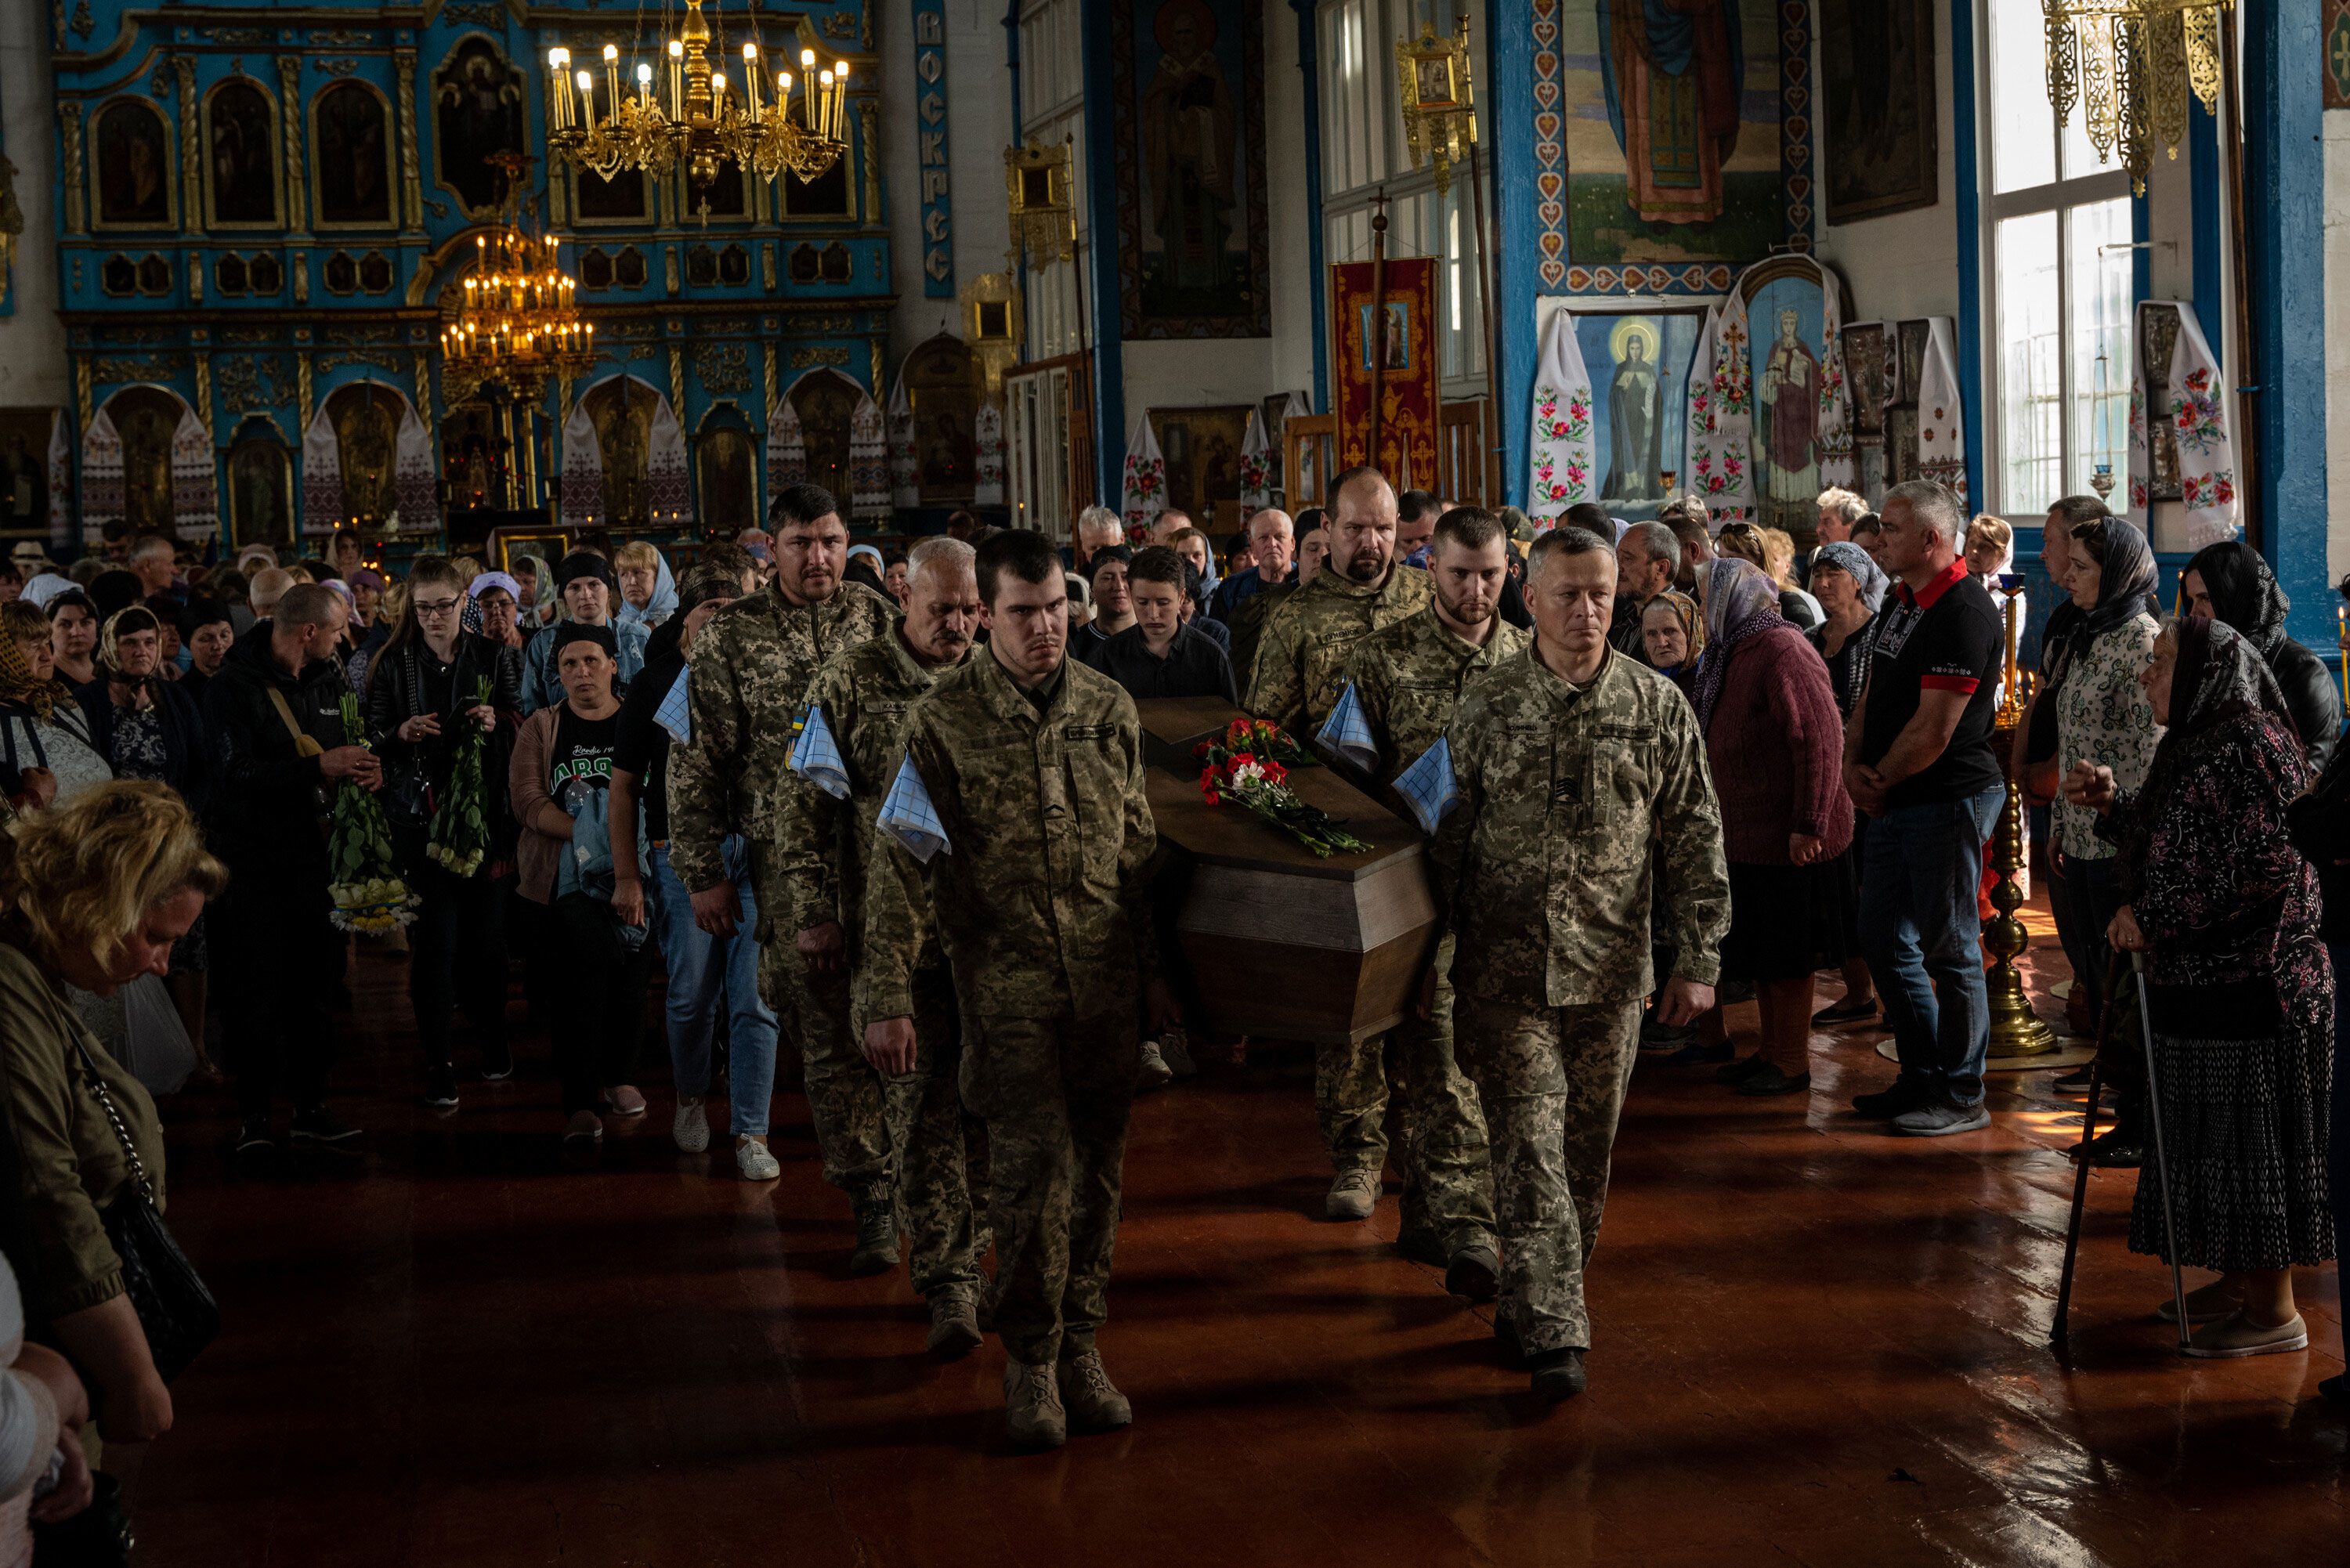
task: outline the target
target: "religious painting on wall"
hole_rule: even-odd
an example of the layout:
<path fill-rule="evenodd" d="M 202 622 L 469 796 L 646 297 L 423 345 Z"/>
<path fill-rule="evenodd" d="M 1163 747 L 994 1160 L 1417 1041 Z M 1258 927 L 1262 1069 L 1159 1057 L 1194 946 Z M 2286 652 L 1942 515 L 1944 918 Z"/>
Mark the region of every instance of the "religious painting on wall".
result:
<path fill-rule="evenodd" d="M 653 417 L 660 394 L 631 376 L 615 375 L 591 388 L 582 398 L 595 429 L 601 463 L 604 522 L 616 526 L 640 524 L 648 520 L 650 506 L 648 480 Z"/>
<path fill-rule="evenodd" d="M 1571 0 L 1561 16 L 1564 101 L 1606 111 L 1566 116 L 1568 254 L 1578 265 L 1748 260 L 1784 239 L 1778 5 L 1769 0 Z"/>
<path fill-rule="evenodd" d="M 1229 532 L 1237 527 L 1241 488 L 1240 454 L 1246 434 L 1250 405 L 1239 405 L 1149 410 L 1149 421 L 1164 459 L 1167 505 L 1186 512 L 1203 531 Z"/>
<path fill-rule="evenodd" d="M 234 78 L 217 87 L 205 101 L 204 114 L 210 224 L 274 226 L 278 221 L 277 186 L 279 147 L 273 103 L 256 84 Z"/>
<path fill-rule="evenodd" d="M 169 226 L 172 221 L 172 165 L 164 118 L 149 100 L 120 99 L 105 105 L 99 112 L 93 132 L 96 223 L 99 228 Z"/>
<path fill-rule="evenodd" d="M 525 152 L 523 118 L 524 90 L 522 77 L 487 38 L 475 35 L 463 39 L 433 74 L 434 132 L 434 175 L 437 182 L 455 194 L 469 217 L 496 217 L 504 192 L 504 176 L 488 160 L 496 152 Z"/>
<path fill-rule="evenodd" d="M 1399 489 L 1438 485 L 1437 446 L 1440 421 L 1438 367 L 1434 342 L 1436 261 L 1420 257 L 1386 262 L 1383 289 L 1374 263 L 1340 263 L 1331 266 L 1332 410 L 1336 417 L 1337 462 L 1340 469 L 1368 462 L 1382 469 Z M 1377 457 L 1369 454 L 1373 406 L 1380 412 Z M 1375 326 L 1383 309 L 1388 326 L 1384 346 L 1375 342 Z"/>
<path fill-rule="evenodd" d="M 1913 404 L 1888 409 L 1883 470 L 1885 484 L 1889 486 L 1922 477 L 1918 411 Z"/>
<path fill-rule="evenodd" d="M 0 534 L 47 535 L 49 531 L 47 457 L 57 410 L 42 407 L 0 409 Z"/>
<path fill-rule="evenodd" d="M 1270 336 L 1269 233 L 1264 164 L 1263 0 L 1138 0 L 1110 8 L 1112 89 L 1119 128 L 1113 156 L 1121 224 L 1120 300 L 1124 334 L 1130 339 Z"/>
<path fill-rule="evenodd" d="M 747 432 L 733 427 L 706 430 L 698 442 L 700 526 L 730 536 L 759 521 L 753 439 Z"/>
<path fill-rule="evenodd" d="M 1842 336 L 1853 410 L 1854 433 L 1861 439 L 1882 436 L 1888 380 L 1887 374 L 1887 324 L 1880 322 L 1849 323 L 1843 327 Z"/>
<path fill-rule="evenodd" d="M 649 217 L 647 180 L 641 170 L 625 170 L 610 179 L 582 170 L 574 172 L 574 212 L 582 223 L 641 221 Z"/>
<path fill-rule="evenodd" d="M 844 502 L 850 496 L 852 423 L 863 391 L 857 384 L 836 371 L 821 369 L 808 372 L 786 393 L 801 422 L 808 483 L 818 484 Z"/>
<path fill-rule="evenodd" d="M 291 458 L 283 441 L 269 434 L 245 437 L 233 444 L 227 462 L 232 544 L 291 544 L 296 529 L 291 505 Z"/>
<path fill-rule="evenodd" d="M 322 225 L 388 225 L 393 223 L 391 148 L 385 101 L 374 89 L 359 82 L 348 81 L 330 86 L 315 99 L 311 107 L 316 219 Z"/>
<path fill-rule="evenodd" d="M 2147 494 L 2150 500 L 2176 501 L 2183 499 L 2178 448 L 2170 394 L 2172 362 L 2180 331 L 2180 316 L 2175 306 L 2149 301 L 2140 307 L 2140 362 L 2144 369 L 2141 379 L 2147 403 L 2146 413 L 2151 466 Z"/>
<path fill-rule="evenodd" d="M 975 485 L 976 422 L 980 401 L 981 369 L 972 352 L 960 338 L 941 334 L 915 348 L 903 364 L 901 376 L 911 408 L 918 494 L 924 504 L 970 502 Z"/>
<path fill-rule="evenodd" d="M 1936 204 L 1939 198 L 1933 0 L 1820 0 L 1821 99 L 1824 130 L 1822 165 L 1827 222 L 1836 224 Z"/>
<path fill-rule="evenodd" d="M 1821 373 L 1825 359 L 1824 300 L 1818 266 L 1808 258 L 1783 256 L 1749 268 L 1739 286 L 1748 303 L 1752 398 L 1752 487 L 1761 525 L 1780 528 L 1804 539 L 1815 528 L 1821 454 Z M 1851 310 L 1848 299 L 1839 300 L 1839 317 Z"/>
<path fill-rule="evenodd" d="M 1597 502 L 1612 514 L 1631 521 L 1654 521 L 1664 502 L 1682 489 L 1687 379 L 1705 322 L 1703 310 L 1639 313 L 1578 313 L 1574 318 L 1577 348 L 1591 380 L 1595 446 L 1600 480 Z"/>
<path fill-rule="evenodd" d="M 124 483 L 124 520 L 133 533 L 151 531 L 169 535 L 175 533 L 176 521 L 172 467 L 173 442 L 187 406 L 177 396 L 158 388 L 140 386 L 124 389 L 107 400 L 104 410 L 120 439 Z"/>
<path fill-rule="evenodd" d="M 448 410 L 440 423 L 445 506 L 452 511 L 496 508 L 501 504 L 504 441 L 498 432 L 494 410 L 484 403 L 473 403 Z"/>
<path fill-rule="evenodd" d="M 367 525 L 381 521 L 396 507 L 397 434 L 407 404 L 400 393 L 372 382 L 363 381 L 343 386 L 329 396 L 324 408 L 337 433 L 344 513 Z"/>
<path fill-rule="evenodd" d="M 1909 319 L 1898 323 L 1897 376 L 1895 383 L 1898 390 L 1890 400 L 1895 402 L 1913 405 L 1918 400 L 1928 343 L 1930 337 L 1931 322 L 1925 319 Z"/>

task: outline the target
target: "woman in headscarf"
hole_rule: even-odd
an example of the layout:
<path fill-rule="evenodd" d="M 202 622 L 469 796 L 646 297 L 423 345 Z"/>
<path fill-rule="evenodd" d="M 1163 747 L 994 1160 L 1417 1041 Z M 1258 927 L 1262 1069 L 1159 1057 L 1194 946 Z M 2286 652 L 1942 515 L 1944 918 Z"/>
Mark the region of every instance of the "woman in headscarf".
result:
<path fill-rule="evenodd" d="M 2184 615 L 2217 618 L 2251 643 L 2279 687 L 2294 730 L 2305 749 L 2312 773 L 2322 772 L 2333 753 L 2344 719 L 2343 704 L 2333 679 L 2318 656 L 2285 633 L 2291 601 L 2259 552 L 2239 540 L 2207 546 L 2190 560 L 2180 579 Z"/>
<path fill-rule="evenodd" d="M 1799 631 L 1815 623 L 1812 610 L 1816 602 L 1800 589 L 1781 586 L 1773 575 L 1770 544 L 1762 529 L 1751 523 L 1740 521 L 1725 524 L 1716 538 L 1717 557 L 1742 559 L 1757 567 L 1773 584 L 1780 615 Z M 1700 590 L 1705 573 L 1700 572 Z M 1792 560 L 1792 540 L 1788 555 Z"/>
<path fill-rule="evenodd" d="M 1669 588 L 1649 600 L 1640 612 L 1639 626 L 1642 652 L 1650 667 L 1674 682 L 1686 698 L 1692 694 L 1696 670 L 1706 643 L 1702 612 L 1691 597 Z"/>
<path fill-rule="evenodd" d="M 1808 1091 L 1807 1044 L 1813 1008 L 1813 976 L 1831 935 L 1817 929 L 1822 867 L 1848 849 L 1855 809 L 1843 783 L 1843 726 L 1825 666 L 1801 633 L 1779 614 L 1779 587 L 1750 562 L 1722 558 L 1700 573 L 1707 644 L 1695 683 L 1695 708 L 1714 777 L 1735 784 L 1720 791 L 1724 852 L 1729 864 L 1731 925 L 1721 952 L 1722 978 L 1753 982 L 1762 1021 L 1756 1052 L 1722 1068 L 1718 1076 L 1749 1096 Z M 1701 1038 L 1708 1047 L 1727 1043 L 1726 1024 L 1719 1006 L 1703 1020 Z"/>
<path fill-rule="evenodd" d="M 1813 561 L 1811 586 L 1826 618 L 1805 636 L 1823 659 L 1838 713 L 1848 719 L 1861 694 L 1875 644 L 1874 627 L 1889 581 L 1867 551 L 1846 541 L 1821 545 Z M 1839 967 L 1846 984 L 1845 997 L 1813 1014 L 1813 1024 L 1825 1027 L 1874 1019 L 1879 1008 L 1874 980 L 1862 953 L 1858 932 L 1859 883 L 1868 819 L 1855 809 L 1851 844 L 1842 855 L 1823 865 L 1817 881 L 1821 904 L 1815 915 L 1828 952 Z"/>
<path fill-rule="evenodd" d="M 2318 879 L 2287 832 L 2288 804 L 2303 791 L 2306 767 L 2280 691 L 2256 645 L 2211 618 L 2187 618 L 2162 632 L 2143 679 L 2155 720 L 2168 725 L 2141 791 L 2126 794 L 2104 764 L 2075 764 L 2064 782 L 2069 803 L 2102 814 L 2099 830 L 2118 846 L 2121 905 L 2108 933 L 2115 948 L 2144 955 L 2169 1219 L 2153 1165 L 2142 1168 L 2131 1222 L 2131 1249 L 2221 1273 L 2187 1296 L 2193 1356 L 2236 1357 L 2302 1350 L 2309 1336 L 2295 1306 L 2290 1269 L 2321 1263 L 2335 1254 L 2326 1164 L 2334 1002 L 2332 969 L 2320 936 Z"/>
<path fill-rule="evenodd" d="M 613 564 L 619 592 L 612 618 L 614 624 L 639 624 L 649 633 L 677 613 L 678 596 L 675 579 L 663 554 L 647 540 L 631 540 L 614 551 Z"/>
<path fill-rule="evenodd" d="M 70 687 L 57 678 L 50 624 L 38 607 L 23 601 L 0 607 L 0 780 L 15 810 L 22 811 L 70 803 L 78 794 L 111 779 L 113 771 L 91 742 L 86 721 Z"/>
<path fill-rule="evenodd" d="M 884 576 L 886 564 L 881 551 L 876 545 L 861 544 L 850 546 L 844 573 L 845 580 L 858 582 L 879 593 L 895 599 L 895 596 L 889 594 Z"/>
<path fill-rule="evenodd" d="M 520 586 L 517 619 L 520 634 L 526 641 L 535 631 L 560 618 L 552 570 L 542 556 L 526 553 L 516 553 L 509 556 L 509 571 Z"/>

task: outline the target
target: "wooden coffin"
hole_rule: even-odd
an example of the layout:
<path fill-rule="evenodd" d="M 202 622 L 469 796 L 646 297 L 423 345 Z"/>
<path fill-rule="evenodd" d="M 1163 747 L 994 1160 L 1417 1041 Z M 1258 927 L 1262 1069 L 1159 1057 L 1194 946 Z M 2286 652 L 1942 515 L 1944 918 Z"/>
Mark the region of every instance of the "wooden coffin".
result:
<path fill-rule="evenodd" d="M 1201 792 L 1193 746 L 1222 731 L 1238 713 L 1221 700 L 1164 699 L 1139 702 L 1150 767 L 1147 784 L 1159 836 L 1175 853 L 1170 869 L 1173 935 L 1192 980 L 1193 1001 L 1218 1033 L 1318 1043 L 1357 1040 L 1391 1029 L 1416 1002 L 1419 981 L 1436 938 L 1436 911 L 1427 876 L 1424 835 L 1329 767 L 1295 768 L 1289 780 L 1302 796 L 1374 845 L 1370 850 L 1321 857 L 1263 819 L 1230 804 L 1211 805 Z"/>

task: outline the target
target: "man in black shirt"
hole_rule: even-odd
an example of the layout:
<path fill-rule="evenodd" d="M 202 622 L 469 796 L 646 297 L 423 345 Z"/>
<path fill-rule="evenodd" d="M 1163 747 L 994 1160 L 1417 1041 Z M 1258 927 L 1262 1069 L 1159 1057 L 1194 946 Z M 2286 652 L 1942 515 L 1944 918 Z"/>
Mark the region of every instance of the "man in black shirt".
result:
<path fill-rule="evenodd" d="M 1093 667 L 1119 682 L 1135 700 L 1161 697 L 1218 697 L 1238 705 L 1234 677 L 1228 656 L 1194 622 L 1184 619 L 1182 609 L 1189 580 L 1187 563 L 1171 547 L 1149 546 L 1134 556 L 1127 573 L 1127 589 L 1136 624 L 1107 639 L 1091 660 Z"/>
<path fill-rule="evenodd" d="M 1882 565 L 1899 585 L 1879 619 L 1868 684 L 1846 726 L 1846 782 L 1855 802 L 1874 819 L 1867 833 L 1860 915 L 1866 953 L 1895 1035 L 1901 1074 L 1890 1090 L 1856 1097 L 1854 1108 L 1909 1136 L 1943 1136 L 1988 1127 L 1982 1076 L 1990 1028 L 1978 904 L 1984 846 L 2004 798 L 2003 777 L 1991 745 L 2004 642 L 2000 614 L 1958 554 L 1968 517 L 1954 493 L 1930 480 L 1895 485 L 1882 511 Z"/>

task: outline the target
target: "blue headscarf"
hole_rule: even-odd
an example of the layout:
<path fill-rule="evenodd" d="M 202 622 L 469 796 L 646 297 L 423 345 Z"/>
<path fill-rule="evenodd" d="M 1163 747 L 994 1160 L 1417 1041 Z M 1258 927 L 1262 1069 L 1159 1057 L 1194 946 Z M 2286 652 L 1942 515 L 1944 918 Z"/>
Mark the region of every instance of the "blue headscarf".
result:
<path fill-rule="evenodd" d="M 641 610 L 629 604 L 622 595 L 615 594 L 617 603 L 613 617 L 615 623 L 642 624 L 649 631 L 678 612 L 678 594 L 672 572 L 664 554 L 656 549 L 657 573 L 655 585 L 647 606 Z"/>
<path fill-rule="evenodd" d="M 1848 542 L 1838 541 L 1821 545 L 1814 557 L 1814 570 L 1824 565 L 1843 571 L 1854 579 L 1860 600 L 1873 615 L 1881 609 L 1883 597 L 1889 585 L 1887 576 L 1863 547 Z"/>

